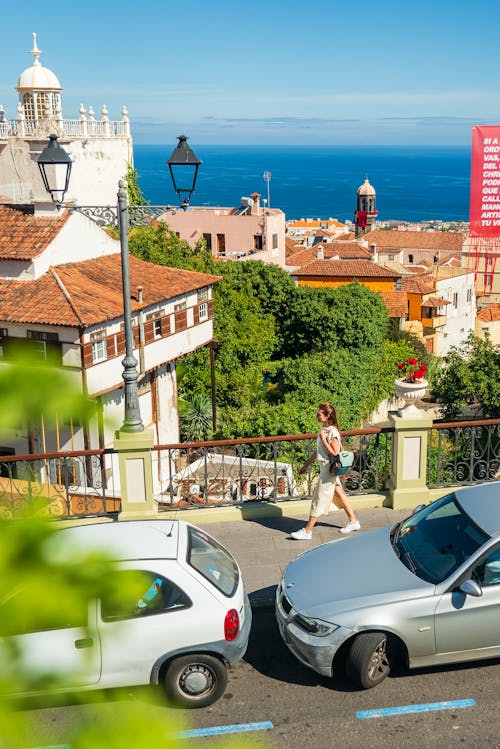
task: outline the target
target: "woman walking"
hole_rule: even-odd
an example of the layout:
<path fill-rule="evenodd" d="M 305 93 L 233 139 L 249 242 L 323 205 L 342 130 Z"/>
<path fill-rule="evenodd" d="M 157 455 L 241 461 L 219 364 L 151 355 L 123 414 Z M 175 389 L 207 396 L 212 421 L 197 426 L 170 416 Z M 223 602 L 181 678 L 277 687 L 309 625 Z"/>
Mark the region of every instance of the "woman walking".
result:
<path fill-rule="evenodd" d="M 307 524 L 302 528 L 290 534 L 295 540 L 308 540 L 312 538 L 312 530 L 320 515 L 327 514 L 332 504 L 337 508 L 341 508 L 346 512 L 348 519 L 346 526 L 340 529 L 341 533 L 346 534 L 359 530 L 361 526 L 354 513 L 338 476 L 331 475 L 329 457 L 338 455 L 342 448 L 335 408 L 329 403 L 321 403 L 318 407 L 316 416 L 322 427 L 317 435 L 316 450 L 298 473 L 302 474 L 306 473 L 309 467 L 317 457 L 320 469 L 319 479 L 312 500 L 310 514 Z"/>

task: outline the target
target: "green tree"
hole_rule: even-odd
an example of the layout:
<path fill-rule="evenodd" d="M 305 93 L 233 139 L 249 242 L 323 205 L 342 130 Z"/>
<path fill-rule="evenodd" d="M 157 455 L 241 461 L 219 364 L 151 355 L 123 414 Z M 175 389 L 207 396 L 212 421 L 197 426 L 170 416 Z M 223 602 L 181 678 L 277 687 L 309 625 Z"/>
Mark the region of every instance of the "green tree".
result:
<path fill-rule="evenodd" d="M 456 418 L 469 404 L 477 403 L 478 414 L 486 418 L 500 418 L 500 347 L 493 344 L 487 333 L 484 339 L 471 334 L 464 347 L 453 347 L 444 358 L 443 366 L 437 375 L 431 393 L 441 403 L 444 418 Z"/>

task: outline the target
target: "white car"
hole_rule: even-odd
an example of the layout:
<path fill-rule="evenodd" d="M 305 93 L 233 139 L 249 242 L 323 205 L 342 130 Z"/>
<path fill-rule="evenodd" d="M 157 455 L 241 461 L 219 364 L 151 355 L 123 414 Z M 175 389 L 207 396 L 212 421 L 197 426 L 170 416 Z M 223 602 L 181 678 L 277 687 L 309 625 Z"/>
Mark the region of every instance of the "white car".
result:
<path fill-rule="evenodd" d="M 88 602 L 88 619 L 64 623 L 57 628 L 13 635 L 22 665 L 41 675 L 50 674 L 58 680 L 58 688 L 84 690 L 148 684 L 162 684 L 172 702 L 188 708 L 210 705 L 223 694 L 227 681 L 227 667 L 242 658 L 247 646 L 251 624 L 251 610 L 237 562 L 230 553 L 205 531 L 181 520 L 154 520 L 94 524 L 62 529 L 54 533 L 56 549 L 103 552 L 115 562 L 108 573 L 115 576 L 120 596 Z M 138 577 L 142 587 L 137 597 Z M 131 587 L 129 583 L 131 576 L 135 582 Z"/>

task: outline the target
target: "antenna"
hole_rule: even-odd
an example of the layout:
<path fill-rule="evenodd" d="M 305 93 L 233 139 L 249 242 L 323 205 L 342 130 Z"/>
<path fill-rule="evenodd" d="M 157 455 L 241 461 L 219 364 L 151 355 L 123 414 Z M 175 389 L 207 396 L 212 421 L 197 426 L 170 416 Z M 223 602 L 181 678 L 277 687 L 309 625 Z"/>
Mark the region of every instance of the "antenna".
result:
<path fill-rule="evenodd" d="M 267 185 L 267 207 L 271 208 L 270 197 L 270 183 L 272 175 L 270 171 L 264 171 L 263 175 L 263 179 L 266 181 Z"/>

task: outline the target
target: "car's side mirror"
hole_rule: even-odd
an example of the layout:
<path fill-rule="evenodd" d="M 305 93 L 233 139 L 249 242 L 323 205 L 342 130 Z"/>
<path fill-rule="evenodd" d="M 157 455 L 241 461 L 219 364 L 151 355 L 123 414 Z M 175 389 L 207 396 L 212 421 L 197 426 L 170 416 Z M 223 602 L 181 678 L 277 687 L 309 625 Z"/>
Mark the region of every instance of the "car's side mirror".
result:
<path fill-rule="evenodd" d="M 479 584 L 475 580 L 471 579 L 465 579 L 459 587 L 460 591 L 467 595 L 478 597 L 482 596 L 482 590 Z"/>
<path fill-rule="evenodd" d="M 422 510 L 427 505 L 420 503 L 422 504 L 418 504 L 412 511 L 411 515 L 413 515 Z"/>

